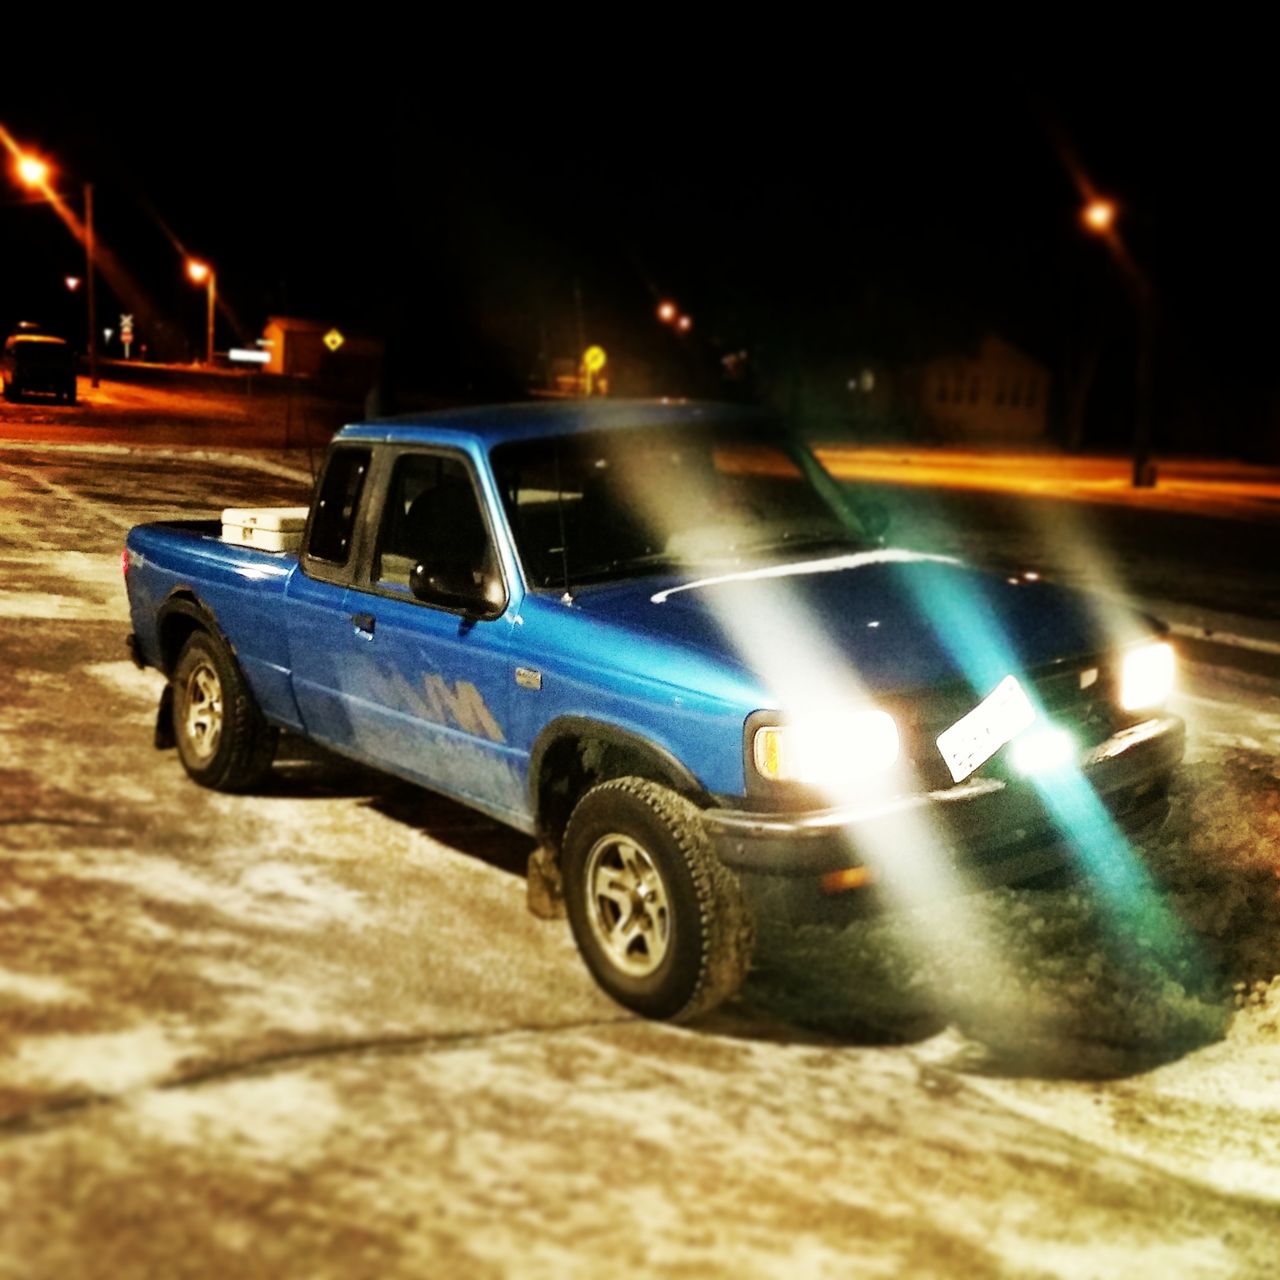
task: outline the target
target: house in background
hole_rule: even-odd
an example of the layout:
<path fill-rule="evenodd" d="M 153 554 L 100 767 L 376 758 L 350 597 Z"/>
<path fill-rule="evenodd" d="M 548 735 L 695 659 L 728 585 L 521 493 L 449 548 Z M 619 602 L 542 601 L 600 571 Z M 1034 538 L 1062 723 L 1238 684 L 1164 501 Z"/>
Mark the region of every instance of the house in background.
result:
<path fill-rule="evenodd" d="M 264 367 L 266 372 L 306 377 L 337 376 L 340 380 L 356 382 L 367 381 L 382 358 L 383 344 L 378 340 L 338 330 L 333 324 L 293 317 L 269 316 L 263 335 L 270 360 Z M 341 336 L 339 342 L 331 335 Z"/>
<path fill-rule="evenodd" d="M 1050 374 L 1044 365 L 992 334 L 982 340 L 975 354 L 968 356 L 945 356 L 931 360 L 916 371 L 916 407 L 940 438 L 953 441 L 1007 445 L 1043 443 L 1047 439 Z"/>
<path fill-rule="evenodd" d="M 913 363 L 837 361 L 826 367 L 804 369 L 791 402 L 793 410 L 863 438 L 1012 447 L 1037 447 L 1049 441 L 1051 376 L 1046 366 L 995 335 L 988 335 L 971 348 Z"/>

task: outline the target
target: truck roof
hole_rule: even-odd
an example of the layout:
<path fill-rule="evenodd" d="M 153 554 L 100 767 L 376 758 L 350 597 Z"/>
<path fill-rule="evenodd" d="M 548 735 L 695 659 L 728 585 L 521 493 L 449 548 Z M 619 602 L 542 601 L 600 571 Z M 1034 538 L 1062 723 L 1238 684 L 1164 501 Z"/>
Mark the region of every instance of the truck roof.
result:
<path fill-rule="evenodd" d="M 55 335 L 26 331 L 20 331 L 9 336 L 5 342 L 6 347 L 12 348 L 20 345 L 24 347 L 65 347 L 69 344 L 64 339 Z"/>
<path fill-rule="evenodd" d="M 745 405 L 672 399 L 588 400 L 536 401 L 401 415 L 348 425 L 338 433 L 339 439 L 394 441 L 438 440 L 442 433 L 469 436 L 487 449 L 508 442 L 635 427 L 759 420 L 768 416 L 760 409 Z"/>

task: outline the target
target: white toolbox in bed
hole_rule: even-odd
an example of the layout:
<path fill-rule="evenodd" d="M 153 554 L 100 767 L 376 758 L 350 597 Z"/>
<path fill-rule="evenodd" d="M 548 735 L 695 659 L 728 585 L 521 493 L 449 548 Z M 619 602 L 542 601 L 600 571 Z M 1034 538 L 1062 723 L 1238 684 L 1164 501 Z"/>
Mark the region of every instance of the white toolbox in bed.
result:
<path fill-rule="evenodd" d="M 300 545 L 308 513 L 307 507 L 250 509 L 229 508 L 222 511 L 222 541 L 231 543 L 250 546 L 267 551 L 297 551 Z"/>

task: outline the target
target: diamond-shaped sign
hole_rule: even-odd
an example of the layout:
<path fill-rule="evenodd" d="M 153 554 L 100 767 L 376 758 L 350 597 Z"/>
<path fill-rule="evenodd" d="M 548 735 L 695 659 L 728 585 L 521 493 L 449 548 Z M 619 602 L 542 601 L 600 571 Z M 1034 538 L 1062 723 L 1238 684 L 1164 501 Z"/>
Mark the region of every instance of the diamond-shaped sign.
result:
<path fill-rule="evenodd" d="M 324 335 L 323 339 L 324 345 L 328 348 L 331 353 L 335 353 L 345 343 L 345 336 L 336 328 L 332 328 Z"/>

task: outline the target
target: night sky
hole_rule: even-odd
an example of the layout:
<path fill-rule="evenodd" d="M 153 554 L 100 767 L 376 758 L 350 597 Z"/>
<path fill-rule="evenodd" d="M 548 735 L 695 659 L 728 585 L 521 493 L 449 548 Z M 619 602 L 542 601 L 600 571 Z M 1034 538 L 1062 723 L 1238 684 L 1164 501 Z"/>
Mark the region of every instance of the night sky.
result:
<path fill-rule="evenodd" d="M 720 60 L 615 70 L 601 59 L 579 76 L 533 58 L 522 70 L 435 65 L 435 75 L 372 74 L 368 54 L 345 75 L 288 73 L 268 55 L 243 57 L 215 90 L 181 76 L 131 92 L 129 112 L 104 109 L 105 93 L 0 101 L 0 123 L 59 166 L 66 190 L 94 181 L 99 237 L 132 279 L 141 338 L 198 353 L 203 306 L 168 235 L 217 266 L 220 296 L 249 340 L 272 313 L 310 316 L 386 338 L 398 381 L 443 391 L 466 382 L 498 395 L 520 389 L 544 354 L 570 356 L 583 336 L 681 378 L 742 347 L 777 380 L 790 366 L 915 360 L 998 331 L 1058 371 L 1085 344 L 1103 352 L 1090 432 L 1104 445 L 1125 419 L 1135 328 L 1132 301 L 1104 244 L 1081 231 L 1074 166 L 1122 207 L 1120 233 L 1151 283 L 1158 313 L 1158 405 L 1169 434 L 1192 440 L 1210 419 L 1237 444 L 1274 421 L 1273 303 L 1280 280 L 1273 164 L 1276 109 L 1253 77 L 1135 70 L 1127 60 L 1005 75 L 857 67 L 832 54 L 815 66 Z M 60 278 L 83 267 L 75 242 L 52 214 L 7 185 L 0 203 L 0 322 L 32 315 L 82 341 L 83 324 Z M 694 335 L 681 343 L 654 321 L 654 306 L 668 295 L 694 318 Z M 127 308 L 104 290 L 103 315 Z"/>

